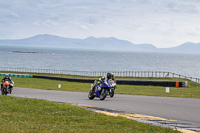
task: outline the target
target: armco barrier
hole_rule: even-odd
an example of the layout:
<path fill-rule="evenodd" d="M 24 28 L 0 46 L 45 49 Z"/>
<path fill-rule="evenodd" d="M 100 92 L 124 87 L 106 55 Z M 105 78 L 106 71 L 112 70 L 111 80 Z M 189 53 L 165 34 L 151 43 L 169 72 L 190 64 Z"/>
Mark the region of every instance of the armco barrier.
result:
<path fill-rule="evenodd" d="M 11 77 L 18 77 L 27 78 L 31 78 L 32 76 L 31 75 L 23 74 L 8 74 L 10 78 Z M 5 76 L 6 73 L 0 73 L 0 76 Z"/>
<path fill-rule="evenodd" d="M 76 82 L 89 83 L 93 83 L 94 81 L 94 79 L 85 79 L 71 78 L 57 77 L 46 76 L 32 75 L 32 78 L 38 78 L 47 79 L 58 80 L 65 81 Z"/>
<path fill-rule="evenodd" d="M 137 85 L 152 86 L 157 86 L 172 87 L 187 87 L 187 81 L 160 81 L 154 80 L 156 81 L 150 80 L 117 80 L 117 84 L 130 85 Z"/>
<path fill-rule="evenodd" d="M 172 87 L 187 87 L 187 81 L 161 81 L 145 80 L 117 80 L 117 84 L 126 85 L 141 85 L 146 86 L 144 85 L 149 86 L 155 86 Z M 70 78 L 58 77 L 42 76 L 34 75 L 31 77 L 36 78 L 50 79 L 57 80 L 67 81 L 74 82 L 91 83 L 93 83 L 95 79 L 84 79 Z"/>
<path fill-rule="evenodd" d="M 76 75 L 79 76 L 86 76 L 95 77 L 104 76 L 109 72 L 108 71 L 80 71 L 66 70 L 47 69 L 42 69 L 24 68 L 14 68 L 4 67 L 0 67 L 0 72 L 22 72 L 33 73 L 56 74 Z M 187 79 L 189 80 L 197 83 L 200 84 L 200 78 L 195 78 L 182 75 L 170 72 L 162 71 L 109 71 L 111 74 L 112 72 L 115 76 L 116 77 L 142 77 L 159 78 L 176 78 Z"/>

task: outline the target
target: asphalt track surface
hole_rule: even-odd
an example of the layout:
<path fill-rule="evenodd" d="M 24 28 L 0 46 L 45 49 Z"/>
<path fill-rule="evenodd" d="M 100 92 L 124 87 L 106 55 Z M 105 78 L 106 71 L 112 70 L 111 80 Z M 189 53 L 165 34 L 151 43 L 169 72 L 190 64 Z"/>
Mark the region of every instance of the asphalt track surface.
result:
<path fill-rule="evenodd" d="M 98 107 L 115 110 L 120 111 L 124 111 L 128 113 L 132 113 L 148 115 L 165 118 L 168 119 L 175 120 L 192 123 L 195 124 L 200 125 L 200 99 L 183 98 L 161 97 L 148 96 L 126 95 L 120 95 L 114 94 L 116 95 L 112 98 L 108 97 L 103 101 L 102 101 L 97 98 L 93 100 L 89 100 L 88 97 L 88 93 L 76 92 L 57 91 L 47 90 L 32 89 L 22 88 L 15 87 L 12 94 L 9 94 L 9 95 L 17 97 L 33 98 L 59 102 L 74 104 L 84 105 L 88 105 Z"/>

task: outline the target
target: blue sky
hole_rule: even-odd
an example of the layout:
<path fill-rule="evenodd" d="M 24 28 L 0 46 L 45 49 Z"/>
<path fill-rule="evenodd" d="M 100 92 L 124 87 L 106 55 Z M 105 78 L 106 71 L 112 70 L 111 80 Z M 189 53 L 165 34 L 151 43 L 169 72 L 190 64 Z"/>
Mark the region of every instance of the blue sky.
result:
<path fill-rule="evenodd" d="M 186 42 L 200 42 L 200 0 L 72 0 L 0 0 L 0 39 L 18 39 L 30 37 L 39 34 L 50 34 L 64 37 L 75 38 L 86 38 L 91 36 L 98 37 L 115 37 L 123 40 L 127 40 L 135 44 L 149 43 L 154 45 L 159 48 L 176 46 Z"/>

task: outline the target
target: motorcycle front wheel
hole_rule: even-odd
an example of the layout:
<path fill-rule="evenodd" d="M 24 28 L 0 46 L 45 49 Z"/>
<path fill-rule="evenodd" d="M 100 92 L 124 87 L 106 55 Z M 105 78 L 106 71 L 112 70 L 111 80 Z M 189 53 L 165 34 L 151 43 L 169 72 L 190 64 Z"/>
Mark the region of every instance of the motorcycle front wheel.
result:
<path fill-rule="evenodd" d="M 109 94 L 111 98 L 114 96 L 114 89 L 110 89 Z"/>
<path fill-rule="evenodd" d="M 88 97 L 91 101 L 92 100 L 95 98 L 94 92 L 91 90 L 88 95 Z"/>
<path fill-rule="evenodd" d="M 1 90 L 1 94 L 4 95 L 4 92 L 2 87 Z"/>
<path fill-rule="evenodd" d="M 7 95 L 7 93 L 8 93 L 6 88 L 4 87 L 2 90 L 2 95 Z"/>
<path fill-rule="evenodd" d="M 108 90 L 103 91 L 103 89 L 100 95 L 100 100 L 104 100 L 107 96 L 108 92 Z"/>

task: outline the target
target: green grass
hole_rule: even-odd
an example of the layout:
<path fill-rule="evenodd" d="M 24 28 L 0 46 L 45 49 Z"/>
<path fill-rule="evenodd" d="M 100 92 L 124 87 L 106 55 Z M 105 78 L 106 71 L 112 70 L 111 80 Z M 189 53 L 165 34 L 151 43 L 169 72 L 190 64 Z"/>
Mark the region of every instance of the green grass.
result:
<path fill-rule="evenodd" d="M 166 87 L 154 86 L 144 86 L 124 85 L 117 85 L 117 87 L 115 93 L 118 94 L 138 95 L 155 96 L 174 97 L 194 98 L 200 98 L 200 85 L 196 83 L 189 81 L 188 80 L 189 87 L 187 88 L 182 88 L 170 87 L 170 93 L 165 93 L 165 91 Z M 15 86 L 17 87 L 32 88 L 48 90 L 70 91 L 75 92 L 89 92 L 91 83 L 84 83 L 72 82 L 53 80 L 46 79 L 28 78 L 16 78 L 14 77 L 12 78 L 15 82 Z M 62 88 L 58 88 L 58 84 L 61 84 Z"/>
<path fill-rule="evenodd" d="M 200 98 L 200 87 L 194 88 L 182 88 L 170 87 L 170 93 L 166 93 L 165 91 L 166 87 L 149 86 L 132 86 L 122 85 L 115 91 L 119 94 L 123 94 L 136 95 L 155 96 L 170 97 L 174 97 L 191 98 Z"/>
<path fill-rule="evenodd" d="M 200 98 L 200 84 L 191 81 L 186 79 L 170 78 L 155 78 L 157 77 L 151 78 L 147 78 L 137 77 L 139 78 L 131 77 L 116 77 L 116 80 L 120 79 L 135 80 L 161 80 L 182 81 L 188 81 L 188 87 L 186 88 L 182 88 L 170 87 L 170 93 L 165 93 L 165 91 L 166 87 L 152 86 L 144 86 L 124 85 L 117 85 L 117 88 L 115 92 L 117 94 L 139 95 L 154 96 L 174 97 L 195 98 Z M 18 78 L 12 77 L 12 78 L 15 82 L 15 86 L 17 87 L 32 88 L 38 89 L 53 90 L 67 91 L 80 92 L 89 92 L 91 83 L 84 83 L 72 82 L 53 80 L 43 79 L 29 78 L 31 79 L 22 78 Z M 42 74 L 33 73 L 29 73 L 27 74 L 38 75 L 53 76 L 71 78 L 81 78 L 98 79 L 99 77 L 76 76 L 72 75 L 54 74 L 48 74 L 40 73 Z M 28 73 L 18 72 L 3 72 L 6 73 L 15 73 L 26 74 Z M 62 87 L 58 89 L 58 84 L 62 84 Z"/>
<path fill-rule="evenodd" d="M 79 107 L 74 106 L 60 103 L 55 103 L 47 101 L 19 98 L 4 96 L 0 95 L 0 133 L 23 133 L 27 132 L 34 133 L 42 132 L 49 133 L 77 132 L 77 133 L 81 132 L 82 133 L 97 132 L 116 133 L 120 133 L 124 132 L 129 133 L 129 132 L 140 133 L 147 133 L 151 132 L 158 133 L 163 132 L 170 133 L 174 133 L 179 132 L 168 128 L 164 128 L 141 123 L 121 117 L 114 117 L 96 113 L 92 111 L 86 110 Z"/>

